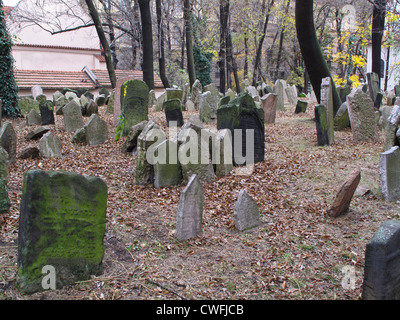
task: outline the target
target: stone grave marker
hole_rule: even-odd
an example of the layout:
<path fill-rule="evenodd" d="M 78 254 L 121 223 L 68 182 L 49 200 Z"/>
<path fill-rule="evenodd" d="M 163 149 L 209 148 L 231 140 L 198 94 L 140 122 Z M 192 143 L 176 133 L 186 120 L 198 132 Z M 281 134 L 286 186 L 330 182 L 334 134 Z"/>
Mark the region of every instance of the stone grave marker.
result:
<path fill-rule="evenodd" d="M 216 138 L 217 144 L 217 149 L 216 147 L 217 154 L 213 160 L 216 168 L 215 173 L 217 177 L 227 176 L 232 172 L 233 168 L 232 144 L 232 138 L 230 130 L 226 129 L 223 129 L 218 131 Z"/>
<path fill-rule="evenodd" d="M 204 192 L 203 187 L 199 179 L 196 175 L 192 175 L 189 180 L 187 185 L 181 194 L 181 196 L 178 205 L 177 213 L 176 232 L 175 236 L 180 241 L 188 240 L 201 234 L 202 232 L 202 222 L 204 198 Z"/>
<path fill-rule="evenodd" d="M 92 114 L 89 119 L 86 125 L 84 126 L 86 138 L 86 141 L 89 146 L 94 146 L 102 144 L 108 140 L 108 129 L 106 121 L 102 119 L 99 115 L 95 114 Z"/>
<path fill-rule="evenodd" d="M 198 110 L 200 101 L 200 95 L 202 94 L 203 90 L 201 82 L 200 82 L 197 78 L 192 87 L 191 94 L 191 99 L 193 102 L 195 106 L 196 110 Z"/>
<path fill-rule="evenodd" d="M 43 95 L 43 90 L 41 86 L 39 85 L 34 85 L 31 89 L 31 94 L 35 100 L 37 96 L 42 95 Z"/>
<path fill-rule="evenodd" d="M 25 137 L 26 140 L 37 140 L 39 139 L 45 134 L 51 130 L 50 127 L 46 126 L 42 126 L 44 127 L 39 127 L 28 133 Z"/>
<path fill-rule="evenodd" d="M 205 123 L 208 123 L 212 121 L 217 118 L 216 117 L 217 103 L 214 97 L 210 91 L 205 92 L 200 95 L 199 104 L 199 108 L 198 106 L 200 120 Z"/>
<path fill-rule="evenodd" d="M 399 146 L 393 146 L 392 148 L 380 154 L 380 166 L 381 186 L 381 190 L 386 201 L 392 202 L 396 201 L 400 199 L 400 151 Z"/>
<path fill-rule="evenodd" d="M 142 122 L 134 126 L 132 126 L 130 132 L 129 132 L 121 150 L 122 153 L 129 153 L 136 152 L 137 144 L 137 140 L 139 136 L 148 123 L 148 121 L 142 121 Z"/>
<path fill-rule="evenodd" d="M 2 147 L 0 147 L 0 179 L 4 181 L 7 185 L 8 179 L 8 165 L 9 167 L 8 158 L 8 154 L 6 150 Z"/>
<path fill-rule="evenodd" d="M 241 190 L 239 194 L 238 199 L 235 205 L 234 212 L 234 216 L 235 226 L 239 231 L 243 231 L 258 226 L 260 223 L 260 215 L 258 206 L 256 202 L 245 190 Z"/>
<path fill-rule="evenodd" d="M 261 99 L 261 105 L 264 111 L 264 120 L 265 124 L 274 124 L 276 119 L 277 101 L 277 94 L 271 93 L 264 95 Z"/>
<path fill-rule="evenodd" d="M 60 158 L 62 157 L 61 152 L 61 146 L 62 148 L 61 140 L 50 131 L 50 132 L 47 133 L 40 139 L 39 144 L 39 149 L 40 153 L 43 158 Z"/>
<path fill-rule="evenodd" d="M 26 125 L 29 126 L 36 125 L 40 125 L 42 124 L 42 120 L 41 116 L 36 110 L 32 109 L 31 109 L 26 117 Z"/>
<path fill-rule="evenodd" d="M 323 105 L 326 107 L 327 115 L 327 124 L 329 140 L 329 143 L 332 144 L 334 143 L 334 119 L 333 96 L 333 92 L 332 81 L 330 77 L 327 77 L 322 79 L 321 84 L 321 99 L 320 97 L 321 103 L 319 103 Z"/>
<path fill-rule="evenodd" d="M 305 113 L 307 111 L 308 103 L 307 101 L 301 100 L 297 100 L 296 108 L 295 109 L 295 113 L 297 114 L 301 113 Z"/>
<path fill-rule="evenodd" d="M 178 160 L 178 145 L 176 142 L 169 140 L 165 140 L 157 146 L 155 150 L 158 155 L 158 160 L 154 164 L 154 188 L 162 188 L 170 186 L 176 186 L 181 184 L 182 178 L 182 173 L 181 166 Z"/>
<path fill-rule="evenodd" d="M 52 101 L 47 100 L 43 102 L 40 102 L 39 107 L 42 120 L 42 125 L 53 125 L 55 124 L 54 113 L 54 105 Z"/>
<path fill-rule="evenodd" d="M 338 110 L 334 118 L 334 130 L 340 131 L 350 126 L 350 122 L 348 110 L 348 106 L 347 102 L 344 102 Z"/>
<path fill-rule="evenodd" d="M 177 99 L 168 100 L 163 103 L 163 107 L 165 114 L 167 122 L 167 126 L 170 127 L 171 125 L 175 125 L 179 127 L 183 126 L 184 122 L 183 118 L 181 100 L 176 98 Z"/>
<path fill-rule="evenodd" d="M 273 90 L 276 95 L 277 93 L 277 110 L 285 110 L 285 97 L 286 95 L 285 90 L 286 86 L 286 82 L 283 80 L 278 79 L 275 83 Z"/>
<path fill-rule="evenodd" d="M 17 283 L 21 292 L 28 294 L 49 289 L 42 283 L 47 283 L 45 277 L 47 273 L 42 271 L 50 267 L 54 272 L 54 283 L 55 289 L 59 289 L 64 286 L 91 279 L 92 275 L 98 276 L 102 274 L 102 261 L 104 253 L 103 238 L 105 234 L 107 199 L 107 186 L 102 179 L 95 177 L 86 177 L 70 172 L 47 172 L 40 170 L 30 170 L 24 174 L 23 191 L 21 202 L 18 238 L 18 274 Z"/>
<path fill-rule="evenodd" d="M 71 133 L 75 132 L 78 129 L 82 128 L 84 125 L 81 106 L 74 99 L 67 104 L 63 107 L 63 117 L 64 127 L 66 131 L 66 132 Z"/>
<path fill-rule="evenodd" d="M 382 223 L 382 224 L 371 240 L 366 244 L 365 258 L 364 275 L 363 279 L 362 296 L 362 300 L 400 300 L 400 294 L 400 221 L 390 220 Z"/>
<path fill-rule="evenodd" d="M 11 122 L 7 121 L 2 124 L 0 131 L 0 146 L 3 147 L 8 154 L 8 158 L 9 164 L 11 164 L 15 162 L 16 158 L 17 140 L 17 136 L 13 126 Z"/>
<path fill-rule="evenodd" d="M 369 93 L 370 97 L 374 103 L 375 103 L 378 94 L 380 90 L 379 85 L 379 75 L 373 72 L 369 72 L 371 73 L 367 73 L 367 77 Z"/>
<path fill-rule="evenodd" d="M 315 119 L 317 135 L 317 142 L 318 146 L 325 146 L 330 145 L 328 130 L 328 126 L 327 111 L 326 107 L 320 104 L 315 106 Z"/>

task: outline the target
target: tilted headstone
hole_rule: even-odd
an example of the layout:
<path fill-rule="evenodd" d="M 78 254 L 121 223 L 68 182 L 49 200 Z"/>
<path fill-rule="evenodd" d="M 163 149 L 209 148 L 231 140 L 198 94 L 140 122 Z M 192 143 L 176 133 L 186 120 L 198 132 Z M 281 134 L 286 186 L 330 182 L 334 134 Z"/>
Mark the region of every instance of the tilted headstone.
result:
<path fill-rule="evenodd" d="M 264 120 L 265 124 L 274 124 L 276 119 L 277 101 L 277 94 L 271 93 L 264 95 L 261 99 L 261 107 L 263 108 L 264 112 Z"/>
<path fill-rule="evenodd" d="M 189 112 L 194 112 L 196 111 L 196 107 L 194 103 L 192 102 L 194 101 L 188 100 L 187 101 L 185 105 L 185 110 Z"/>
<path fill-rule="evenodd" d="M 51 130 L 50 127 L 46 126 L 42 126 L 44 127 L 39 127 L 30 132 L 25 136 L 25 140 L 37 140 L 39 139 L 45 134 Z"/>
<path fill-rule="evenodd" d="M 0 147 L 0 179 L 4 181 L 7 185 L 8 179 L 8 165 L 9 167 L 8 158 L 8 154 L 6 150 L 2 147 Z"/>
<path fill-rule="evenodd" d="M 232 133 L 233 152 L 235 165 L 250 165 L 255 163 L 264 161 L 265 153 L 265 144 L 264 117 L 265 119 L 264 111 L 261 107 L 257 106 L 251 96 L 245 93 L 242 93 L 236 98 L 230 101 L 229 104 L 219 107 L 217 111 L 217 129 L 229 129 Z M 251 140 L 251 137 L 254 137 L 252 145 L 246 142 Z M 241 143 L 238 141 L 234 141 L 241 138 Z M 250 153 L 254 154 L 251 160 Z"/>
<path fill-rule="evenodd" d="M 17 140 L 17 136 L 13 126 L 11 122 L 7 121 L 2 124 L 0 131 L 0 146 L 3 147 L 8 154 L 8 158 L 9 164 L 11 164 L 15 162 L 16 158 Z"/>
<path fill-rule="evenodd" d="M 36 159 L 40 157 L 40 153 L 38 148 L 33 146 L 29 146 L 29 147 L 24 148 L 21 152 L 19 156 L 20 159 Z"/>
<path fill-rule="evenodd" d="M 307 101 L 302 100 L 298 100 L 296 106 L 295 113 L 297 114 L 301 113 L 305 113 L 307 111 L 308 103 Z"/>
<path fill-rule="evenodd" d="M 297 103 L 297 90 L 296 86 L 292 85 L 294 86 L 287 86 L 285 90 L 285 92 L 287 96 L 288 100 L 291 105 L 296 105 Z"/>
<path fill-rule="evenodd" d="M 18 238 L 18 288 L 25 294 L 29 294 L 47 289 L 51 280 L 45 281 L 49 268 L 53 271 L 55 289 L 59 289 L 64 286 L 91 279 L 91 275 L 98 276 L 102 274 L 102 261 L 104 253 L 103 239 L 105 232 L 107 201 L 107 186 L 102 179 L 95 177 L 86 177 L 70 172 L 47 172 L 40 170 L 32 170 L 24 173 L 23 192 L 21 201 Z"/>
<path fill-rule="evenodd" d="M 167 99 L 167 95 L 166 91 L 164 92 L 156 99 L 155 110 L 156 111 L 158 112 L 163 110 L 163 104 Z"/>
<path fill-rule="evenodd" d="M 84 114 L 83 115 L 87 117 L 89 117 L 94 114 L 98 114 L 98 106 L 93 100 L 89 100 L 89 102 L 87 106 Z"/>
<path fill-rule="evenodd" d="M 62 148 L 61 140 L 51 132 L 48 132 L 40 139 L 39 144 L 39 149 L 40 153 L 43 158 L 60 158 L 62 157 L 61 152 L 61 146 Z"/>
<path fill-rule="evenodd" d="M 399 146 L 393 146 L 391 149 L 380 154 L 380 166 L 381 186 L 381 190 L 386 201 L 392 202 L 396 201 L 400 199 L 400 151 Z"/>
<path fill-rule="evenodd" d="M 197 79 L 196 80 L 193 85 L 191 91 L 191 99 L 193 102 L 197 111 L 200 101 L 200 95 L 202 94 L 203 90 L 201 82 Z"/>
<path fill-rule="evenodd" d="M 400 294 L 400 221 L 390 220 L 382 223 L 382 224 L 371 240 L 366 244 L 362 297 L 363 300 L 400 300 Z"/>
<path fill-rule="evenodd" d="M 379 78 L 378 74 L 371 72 L 369 73 L 367 73 L 367 77 L 369 93 L 370 97 L 374 103 L 376 101 L 377 95 L 380 90 L 379 85 Z"/>
<path fill-rule="evenodd" d="M 129 132 L 121 150 L 122 153 L 131 153 L 135 151 L 136 151 L 137 145 L 137 140 L 139 136 L 148 123 L 148 121 L 142 121 L 142 122 L 134 126 L 132 126 L 130 132 Z"/>
<path fill-rule="evenodd" d="M 376 112 L 378 112 L 374 107 L 374 103 L 368 94 L 363 92 L 360 88 L 347 97 L 348 109 L 354 141 L 369 141 L 377 139 L 377 127 L 378 121 Z"/>
<path fill-rule="evenodd" d="M 154 166 L 153 168 L 154 161 L 151 156 L 155 153 L 150 150 L 150 146 L 154 150 L 158 145 L 166 139 L 166 135 L 153 121 L 149 121 L 148 123 L 140 134 L 137 140 L 137 154 L 136 159 L 135 182 L 136 185 L 143 185 L 152 184 L 154 181 Z"/>
<path fill-rule="evenodd" d="M 390 149 L 394 146 L 396 145 L 396 132 L 398 128 L 400 121 L 400 106 L 396 105 L 391 109 L 391 113 L 387 119 L 382 119 L 382 124 L 384 132 L 385 147 L 385 151 Z"/>
<path fill-rule="evenodd" d="M 75 101 L 73 100 L 63 107 L 63 115 L 64 127 L 66 131 L 66 132 L 71 133 L 75 132 L 78 129 L 83 127 L 84 123 L 82 115 L 82 111 L 81 106 Z"/>
<path fill-rule="evenodd" d="M 134 79 L 135 80 L 130 80 L 124 83 L 121 88 L 121 114 L 123 115 L 125 122 L 125 126 L 123 130 L 123 136 L 126 136 L 128 134 L 131 127 L 143 121 L 148 120 L 148 110 L 149 88 L 146 83 L 140 80 Z"/>
<path fill-rule="evenodd" d="M 108 129 L 106 121 L 102 119 L 99 115 L 95 114 L 92 114 L 87 123 L 84 127 L 84 128 L 86 132 L 86 141 L 89 146 L 94 146 L 102 144 L 108 140 Z"/>
<path fill-rule="evenodd" d="M 42 120 L 41 116 L 36 110 L 32 109 L 31 109 L 26 117 L 26 125 L 29 126 L 36 125 L 40 125 L 42 124 Z"/>
<path fill-rule="evenodd" d="M 70 101 L 74 99 L 78 98 L 78 97 L 76 92 L 68 91 L 64 94 L 64 95 L 66 99 Z"/>
<path fill-rule="evenodd" d="M 330 77 L 327 77 L 322 79 L 321 84 L 321 99 L 320 97 L 321 103 L 319 103 L 323 105 L 326 107 L 327 115 L 327 124 L 329 140 L 330 144 L 334 144 L 334 118 L 333 95 L 333 89 L 332 81 Z"/>
<path fill-rule="evenodd" d="M 315 106 L 315 119 L 317 135 L 317 142 L 318 146 L 325 146 L 330 145 L 328 130 L 327 108 L 323 105 L 320 104 Z"/>
<path fill-rule="evenodd" d="M 184 124 L 181 101 L 180 99 L 171 99 L 173 100 L 168 100 L 163 103 L 163 107 L 165 114 L 167 122 L 167 126 L 169 127 L 173 125 L 180 127 Z"/>
<path fill-rule="evenodd" d="M 199 179 L 196 175 L 192 175 L 189 180 L 187 185 L 181 194 L 178 206 L 177 213 L 176 232 L 175 236 L 180 241 L 188 240 L 202 234 L 202 222 L 204 199 L 204 192 L 203 187 Z"/>
<path fill-rule="evenodd" d="M 205 92 L 200 95 L 199 105 L 198 110 L 199 108 L 199 116 L 201 121 L 205 123 L 208 123 L 215 119 L 216 119 L 217 102 L 214 97 L 210 91 Z"/>
<path fill-rule="evenodd" d="M 348 110 L 348 106 L 347 102 L 344 102 L 338 110 L 334 118 L 334 130 L 340 131 L 350 126 L 350 120 Z"/>
<path fill-rule="evenodd" d="M 181 184 L 182 178 L 182 173 L 181 166 L 178 160 L 178 145 L 176 142 L 169 140 L 165 140 L 158 145 L 155 150 L 158 155 L 158 161 L 155 161 L 154 166 L 154 188 L 162 188 L 170 186 L 176 186 Z"/>
<path fill-rule="evenodd" d="M 107 105 L 106 112 L 110 114 L 114 114 L 115 97 L 115 92 L 113 91 L 110 95 Z M 149 99 L 149 103 L 150 105 L 150 101 Z M 155 100 L 155 95 L 154 98 Z M 154 94 L 154 91 L 153 92 Z"/>
<path fill-rule="evenodd" d="M 72 142 L 75 143 L 87 143 L 87 135 L 86 130 L 85 128 L 81 128 L 76 130 L 72 138 Z"/>
<path fill-rule="evenodd" d="M 42 102 L 39 104 L 40 112 L 42 120 L 42 125 L 53 125 L 55 124 L 54 113 L 54 105 L 52 101 L 47 100 L 43 102 Z"/>
<path fill-rule="evenodd" d="M 235 205 L 234 212 L 234 216 L 235 226 L 239 231 L 243 231 L 258 226 L 260 223 L 260 214 L 258 206 L 256 202 L 245 190 L 241 190 L 239 194 L 238 199 Z"/>
<path fill-rule="evenodd" d="M 185 105 L 186 103 L 190 98 L 190 85 L 189 83 L 185 83 L 184 87 L 183 88 L 182 98 L 181 101 L 182 105 Z"/>

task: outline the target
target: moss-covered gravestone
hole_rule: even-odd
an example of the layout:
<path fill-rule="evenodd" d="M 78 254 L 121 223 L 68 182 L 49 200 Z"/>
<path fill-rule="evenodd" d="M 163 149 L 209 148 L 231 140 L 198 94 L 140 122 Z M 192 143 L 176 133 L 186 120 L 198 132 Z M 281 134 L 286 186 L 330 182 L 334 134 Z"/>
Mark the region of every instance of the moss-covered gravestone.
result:
<path fill-rule="evenodd" d="M 129 132 L 131 127 L 143 121 L 148 120 L 148 111 L 149 89 L 145 82 L 140 80 L 134 79 L 126 81 L 122 84 L 120 100 L 121 104 L 121 113 L 125 121 L 123 131 L 123 136 L 126 136 Z"/>
<path fill-rule="evenodd" d="M 104 181 L 96 177 L 86 177 L 70 172 L 47 172 L 40 170 L 32 170 L 25 173 L 20 211 L 18 242 L 18 285 L 21 292 L 28 294 L 51 288 L 59 289 L 63 286 L 90 279 L 91 275 L 100 275 L 102 271 L 102 262 L 104 251 L 103 239 L 105 231 L 107 200 L 107 186 Z"/>
<path fill-rule="evenodd" d="M 328 131 L 328 121 L 327 108 L 323 105 L 320 104 L 315 106 L 315 119 L 317 135 L 317 142 L 318 146 L 323 146 L 330 145 L 330 143 Z"/>
<path fill-rule="evenodd" d="M 218 130 L 225 129 L 231 130 L 234 161 L 235 165 L 248 165 L 264 161 L 265 147 L 265 142 L 264 138 L 265 134 L 264 129 L 264 110 L 256 104 L 251 96 L 247 93 L 243 93 L 228 103 L 228 104 L 220 106 L 217 111 L 217 126 Z M 254 140 L 252 144 L 247 143 L 251 138 L 251 134 L 253 134 Z M 249 157 L 253 153 L 254 158 Z M 234 141 L 241 138 L 241 141 Z"/>
<path fill-rule="evenodd" d="M 176 126 L 180 127 L 183 126 L 184 122 L 182 113 L 182 109 L 181 100 L 177 99 L 171 99 L 173 100 L 168 100 L 163 103 L 163 107 L 165 114 L 167 122 L 168 127 L 172 126 Z"/>

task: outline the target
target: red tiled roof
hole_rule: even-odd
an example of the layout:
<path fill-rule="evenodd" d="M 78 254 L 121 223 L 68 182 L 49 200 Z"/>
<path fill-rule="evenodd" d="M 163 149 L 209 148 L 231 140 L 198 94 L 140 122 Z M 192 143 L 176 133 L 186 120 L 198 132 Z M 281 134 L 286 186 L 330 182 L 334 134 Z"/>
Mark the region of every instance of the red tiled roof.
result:
<path fill-rule="evenodd" d="M 40 48 L 53 49 L 57 49 L 66 50 L 64 49 L 73 50 L 92 51 L 102 52 L 100 48 L 97 49 L 95 48 L 72 47 L 66 46 L 46 45 L 38 44 L 18 43 L 14 43 L 13 46 L 20 47 L 27 47 Z"/>
<path fill-rule="evenodd" d="M 65 88 L 77 89 L 80 88 L 94 89 L 100 87 L 112 88 L 109 78 L 107 70 L 92 70 L 98 80 L 98 84 L 96 85 L 91 81 L 84 71 L 51 71 L 29 70 L 15 70 L 14 73 L 19 89 L 30 89 L 35 85 L 40 85 L 43 89 L 54 90 L 59 90 Z M 116 70 L 117 79 L 128 78 L 143 80 L 143 75 L 142 71 L 126 70 Z M 159 77 L 155 74 L 155 88 L 162 88 L 163 86 Z"/>

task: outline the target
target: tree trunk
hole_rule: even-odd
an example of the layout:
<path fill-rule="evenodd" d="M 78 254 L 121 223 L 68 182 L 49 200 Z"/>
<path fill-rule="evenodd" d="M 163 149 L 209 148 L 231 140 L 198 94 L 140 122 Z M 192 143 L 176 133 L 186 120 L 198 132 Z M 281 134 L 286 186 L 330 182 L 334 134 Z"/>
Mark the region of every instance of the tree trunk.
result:
<path fill-rule="evenodd" d="M 262 33 L 258 44 L 254 65 L 253 77 L 252 84 L 254 86 L 256 86 L 256 83 L 259 76 L 259 74 L 258 70 L 260 69 L 261 65 L 262 48 L 263 46 L 264 40 L 266 36 L 267 28 L 269 21 L 271 10 L 274 4 L 274 0 L 270 0 L 272 1 L 268 4 L 268 9 L 266 15 Z"/>
<path fill-rule="evenodd" d="M 378 75 L 379 79 L 379 85 L 381 81 L 381 56 L 382 40 L 384 29 L 386 9 L 386 0 L 375 0 L 373 12 L 372 31 L 372 71 Z"/>
<path fill-rule="evenodd" d="M 85 0 L 89 10 L 89 13 L 94 23 L 99 39 L 104 51 L 106 62 L 108 72 L 112 88 L 116 88 L 116 81 L 117 83 L 116 76 L 114 66 L 112 59 L 110 47 L 107 39 L 105 35 L 99 15 L 97 9 L 96 9 L 92 0 Z"/>
<path fill-rule="evenodd" d="M 100 1 L 106 14 L 107 26 L 108 24 L 109 32 L 109 41 L 110 49 L 114 67 L 114 69 L 117 69 L 118 60 L 117 55 L 116 45 L 115 40 L 116 42 L 115 36 L 114 25 L 111 12 L 112 12 L 112 6 L 113 4 L 111 0 L 104 1 L 102 0 Z"/>
<path fill-rule="evenodd" d="M 331 74 L 320 47 L 315 30 L 313 15 L 313 0 L 296 0 L 296 7 L 295 11 L 297 36 L 306 68 L 318 102 L 320 103 L 321 99 L 321 83 L 323 78 L 329 77 L 331 78 L 333 93 L 333 101 L 334 115 L 340 107 L 341 101 L 333 81 Z"/>
<path fill-rule="evenodd" d="M 388 86 L 389 75 L 390 59 L 390 53 L 391 49 L 390 44 L 388 47 L 387 45 L 387 49 L 386 66 L 385 79 L 384 86 L 384 90 L 386 93 Z"/>
<path fill-rule="evenodd" d="M 283 21 L 284 22 L 282 19 L 281 31 L 279 43 L 277 59 L 276 66 L 276 73 L 278 78 L 280 78 L 279 71 L 280 66 L 282 57 L 283 43 L 285 35 L 285 28 Z M 290 4 L 290 0 L 288 0 L 286 5 L 285 12 L 285 16 L 287 15 L 289 10 Z"/>
<path fill-rule="evenodd" d="M 138 0 L 139 7 L 141 18 L 142 27 L 143 47 L 143 67 L 142 65 L 143 73 L 143 80 L 148 86 L 150 90 L 154 88 L 154 76 L 153 53 L 153 46 L 152 23 L 150 5 L 150 0 Z"/>
<path fill-rule="evenodd" d="M 236 90 L 238 94 L 241 92 L 240 83 L 238 75 L 236 60 L 233 53 L 232 36 L 231 37 L 230 27 L 228 27 L 227 47 L 227 64 L 230 64 L 232 71 L 234 75 Z"/>
<path fill-rule="evenodd" d="M 159 60 L 159 67 L 160 77 L 165 88 L 169 88 L 170 86 L 168 79 L 166 75 L 165 57 L 164 40 L 164 36 L 162 13 L 162 5 L 161 0 L 156 0 L 156 4 L 157 24 L 158 28 Z"/>
<path fill-rule="evenodd" d="M 195 67 L 193 51 L 193 30 L 191 18 L 191 13 L 190 0 L 184 0 L 184 16 L 186 32 L 186 38 L 187 60 L 187 65 L 189 78 L 190 82 L 190 86 L 192 87 L 196 79 Z"/>
<path fill-rule="evenodd" d="M 229 0 L 220 0 L 220 40 L 219 63 L 220 85 L 219 91 L 225 95 L 226 89 L 226 48 L 227 32 L 229 12 Z"/>

